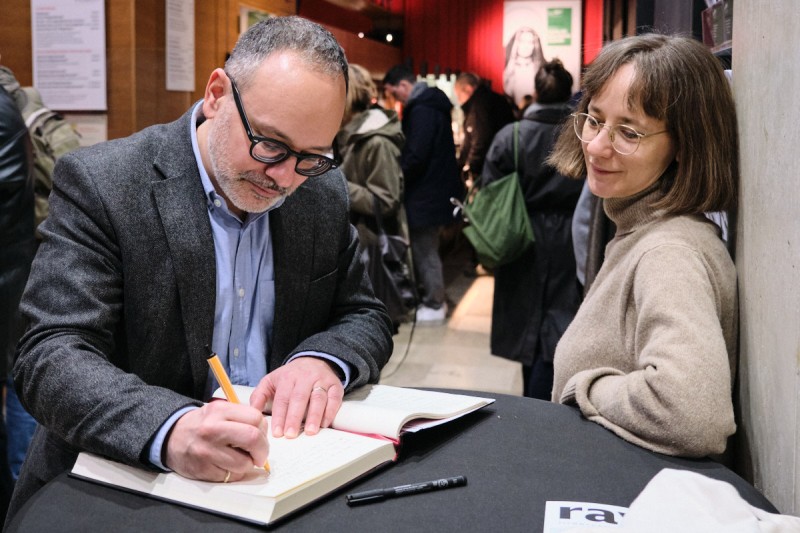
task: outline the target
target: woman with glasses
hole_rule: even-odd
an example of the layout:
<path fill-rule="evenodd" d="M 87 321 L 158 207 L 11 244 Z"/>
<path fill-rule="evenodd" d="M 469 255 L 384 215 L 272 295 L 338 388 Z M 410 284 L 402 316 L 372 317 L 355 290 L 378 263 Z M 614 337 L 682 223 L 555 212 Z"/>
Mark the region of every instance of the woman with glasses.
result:
<path fill-rule="evenodd" d="M 637 445 L 665 454 L 694 457 L 721 454 L 735 429 L 731 389 L 736 365 L 737 311 L 736 272 L 717 226 L 703 216 L 706 211 L 729 210 L 735 206 L 739 174 L 736 120 L 731 90 L 720 65 L 704 45 L 692 39 L 651 34 L 623 39 L 607 45 L 588 69 L 583 80 L 584 94 L 570 124 L 562 130 L 550 160 L 563 174 L 575 177 L 586 176 L 591 191 L 603 200 L 605 211 L 618 228 L 607 248 L 604 263 L 577 314 L 560 341 L 555 354 L 553 400 L 578 407 L 585 416 Z"/>
<path fill-rule="evenodd" d="M 495 283 L 493 297 L 491 332 L 491 354 L 521 362 L 525 396 L 550 400 L 553 382 L 553 359 L 557 343 L 577 311 L 580 301 L 571 233 L 571 222 L 583 182 L 568 179 L 544 162 L 552 148 L 559 125 L 568 119 L 572 109 L 569 103 L 573 78 L 558 59 L 543 64 L 536 76 L 536 102 L 529 106 L 519 124 L 519 179 L 536 242 L 514 261 L 494 269 Z M 491 144 L 483 169 L 483 187 L 511 173 L 515 167 L 513 123 L 500 130 Z"/>

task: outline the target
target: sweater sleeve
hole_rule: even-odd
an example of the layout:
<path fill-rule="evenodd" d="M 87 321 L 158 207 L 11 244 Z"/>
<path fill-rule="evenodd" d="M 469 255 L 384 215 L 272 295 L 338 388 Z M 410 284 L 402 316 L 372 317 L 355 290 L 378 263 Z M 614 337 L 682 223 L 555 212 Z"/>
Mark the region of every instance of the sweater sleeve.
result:
<path fill-rule="evenodd" d="M 637 444 L 664 454 L 697 457 L 724 452 L 726 440 L 735 430 L 732 397 L 731 365 L 721 324 L 726 321 L 725 313 L 736 313 L 735 308 L 726 310 L 717 280 L 702 255 L 684 245 L 659 245 L 643 255 L 636 268 L 623 330 L 627 332 L 625 343 L 636 355 L 635 367 L 626 373 L 614 368 L 598 368 L 581 371 L 568 380 L 561 397 L 561 403 L 577 403 L 585 416 Z"/>

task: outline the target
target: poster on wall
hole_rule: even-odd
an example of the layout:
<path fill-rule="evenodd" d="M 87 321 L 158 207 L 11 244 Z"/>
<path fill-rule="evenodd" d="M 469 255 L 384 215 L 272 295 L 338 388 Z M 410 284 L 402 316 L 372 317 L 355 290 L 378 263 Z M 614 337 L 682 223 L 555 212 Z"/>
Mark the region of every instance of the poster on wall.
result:
<path fill-rule="evenodd" d="M 504 5 L 503 42 L 505 49 L 505 58 L 503 80 L 504 91 L 519 105 L 524 103 L 525 97 L 534 95 L 534 76 L 543 63 L 558 58 L 573 77 L 573 92 L 578 90 L 580 80 L 582 49 L 581 17 L 582 9 L 580 0 L 505 0 Z"/>
<path fill-rule="evenodd" d="M 39 91 L 46 106 L 59 111 L 83 110 L 88 111 L 103 111 L 107 109 L 106 82 L 105 0 L 31 0 L 32 56 L 34 85 Z"/>
<path fill-rule="evenodd" d="M 171 91 L 195 91 L 195 9 L 194 0 L 166 0 L 166 90 Z"/>

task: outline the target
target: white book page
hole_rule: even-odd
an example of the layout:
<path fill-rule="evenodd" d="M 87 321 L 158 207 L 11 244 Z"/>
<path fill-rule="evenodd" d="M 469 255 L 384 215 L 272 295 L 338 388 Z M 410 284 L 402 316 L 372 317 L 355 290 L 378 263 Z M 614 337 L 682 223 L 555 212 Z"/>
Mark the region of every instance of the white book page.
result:
<path fill-rule="evenodd" d="M 471 411 L 494 402 L 494 399 L 382 385 L 372 385 L 359 388 L 346 396 L 342 406 L 333 423 L 335 429 L 365 433 L 374 433 L 397 439 L 406 423 L 413 418 L 446 420 Z"/>
<path fill-rule="evenodd" d="M 340 430 L 366 434 L 380 435 L 397 440 L 403 431 L 415 431 L 440 424 L 494 402 L 495 399 L 448 393 L 382 385 L 366 385 L 347 394 L 342 405 L 333 422 L 332 427 Z M 249 398 L 254 388 L 240 385 L 233 385 L 241 403 L 249 403 Z M 219 388 L 213 395 L 217 398 L 224 398 L 224 393 Z M 408 424 L 411 419 L 419 419 Z"/>
<path fill-rule="evenodd" d="M 206 490 L 213 491 L 220 488 L 231 491 L 267 498 L 277 498 L 293 490 L 300 488 L 325 476 L 343 470 L 363 457 L 382 447 L 387 447 L 387 460 L 394 458 L 394 447 L 386 441 L 329 429 L 323 429 L 313 437 L 302 433 L 294 439 L 269 437 L 270 446 L 269 457 L 271 471 L 268 476 L 262 468 L 253 468 L 253 474 L 244 480 L 225 484 L 184 479 L 176 473 L 160 474 L 152 473 L 116 463 L 121 467 L 131 471 L 139 481 L 136 485 L 151 483 L 162 477 L 157 484 L 174 483 L 179 485 L 185 482 L 194 485 L 206 485 Z M 118 477 L 106 478 L 108 471 L 102 468 L 96 472 L 92 470 L 92 461 L 83 460 L 81 468 L 77 464 L 74 473 L 114 484 L 130 487 L 131 479 L 126 480 L 127 473 Z M 94 457 L 96 462 L 112 462 L 102 458 L 83 453 L 83 456 Z M 175 480 L 164 478 L 181 478 Z"/>

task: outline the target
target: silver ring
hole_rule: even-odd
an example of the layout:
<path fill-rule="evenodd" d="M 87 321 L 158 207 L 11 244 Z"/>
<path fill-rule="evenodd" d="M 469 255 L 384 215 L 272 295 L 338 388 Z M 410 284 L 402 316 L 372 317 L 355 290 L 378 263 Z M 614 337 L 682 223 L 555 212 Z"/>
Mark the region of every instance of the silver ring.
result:
<path fill-rule="evenodd" d="M 224 479 L 223 483 L 228 483 L 231 475 L 231 471 L 226 471 L 226 475 Z"/>
<path fill-rule="evenodd" d="M 326 393 L 327 393 L 327 389 L 324 388 L 320 386 L 316 386 L 312 388 L 312 393 L 318 391 L 322 391 Z"/>

